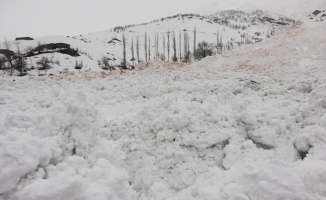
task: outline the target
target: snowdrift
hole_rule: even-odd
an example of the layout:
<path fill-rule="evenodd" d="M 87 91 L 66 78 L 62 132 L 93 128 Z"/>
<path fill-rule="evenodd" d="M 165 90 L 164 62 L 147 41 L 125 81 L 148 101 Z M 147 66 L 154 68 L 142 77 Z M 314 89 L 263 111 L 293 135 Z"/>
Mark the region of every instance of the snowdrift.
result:
<path fill-rule="evenodd" d="M 220 56 L 211 57 L 189 65 L 175 66 L 159 63 L 151 63 L 137 70 L 123 74 L 113 74 L 89 79 L 85 73 L 46 77 L 5 77 L 0 79 L 0 200 L 55 200 L 64 199 L 85 200 L 94 199 L 131 200 L 135 199 L 201 200 L 223 199 L 232 200 L 280 200 L 323 200 L 326 196 L 326 75 L 325 44 L 325 26 L 305 27 L 284 32 L 276 41 L 271 40 L 258 44 L 247 46 Z"/>

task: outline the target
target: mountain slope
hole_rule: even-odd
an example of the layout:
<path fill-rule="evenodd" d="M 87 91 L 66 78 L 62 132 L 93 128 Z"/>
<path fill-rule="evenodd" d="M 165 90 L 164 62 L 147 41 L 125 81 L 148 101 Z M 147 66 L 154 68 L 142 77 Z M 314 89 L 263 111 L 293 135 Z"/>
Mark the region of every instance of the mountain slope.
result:
<path fill-rule="evenodd" d="M 182 15 L 177 15 L 152 21 L 152 22 L 139 25 L 135 25 L 123 27 L 117 27 L 111 30 L 93 33 L 87 35 L 73 36 L 68 37 L 59 36 L 38 38 L 35 40 L 29 41 L 20 40 L 14 42 L 19 44 L 21 49 L 30 49 L 40 43 L 44 44 L 53 43 L 67 43 L 74 49 L 78 49 L 80 56 L 76 57 L 72 57 L 68 55 L 61 55 L 57 53 L 44 54 L 33 56 L 28 58 L 28 68 L 35 67 L 36 63 L 42 56 L 46 56 L 53 60 L 58 60 L 60 64 L 58 65 L 53 64 L 53 68 L 48 70 L 47 73 L 60 73 L 68 71 L 75 71 L 74 66 L 76 61 L 84 63 L 83 71 L 87 70 L 98 71 L 103 70 L 97 63 L 104 55 L 111 59 L 110 64 L 115 66 L 119 65 L 122 59 L 122 35 L 124 34 L 127 39 L 127 61 L 131 64 L 131 53 L 130 49 L 132 38 L 135 46 L 136 38 L 139 38 L 140 52 L 140 60 L 145 61 L 144 54 L 144 36 L 146 32 L 151 41 L 152 60 L 155 56 L 154 49 L 154 37 L 157 33 L 159 38 L 158 54 L 163 54 L 163 35 L 165 38 L 165 56 L 167 61 L 167 31 L 170 31 L 170 61 L 173 53 L 172 46 L 172 37 L 174 32 L 177 45 L 177 57 L 180 57 L 179 37 L 181 33 L 181 52 L 182 58 L 184 53 L 183 47 L 184 41 L 183 34 L 188 31 L 189 39 L 189 50 L 193 52 L 193 31 L 196 26 L 197 32 L 197 42 L 206 41 L 216 46 L 217 41 L 222 44 L 223 50 L 236 48 L 241 45 L 258 42 L 281 32 L 285 28 L 294 26 L 296 22 L 279 15 L 263 11 L 259 11 L 248 13 L 237 11 L 224 11 L 211 15 L 201 16 L 192 14 Z M 37 70 L 31 70 L 30 74 L 44 73 Z M 12 48 L 16 51 L 15 44 Z M 217 38 L 217 30 L 219 35 L 218 40 Z"/>
<path fill-rule="evenodd" d="M 311 13 L 317 9 L 321 9 L 326 7 L 326 0 L 300 0 L 290 1 L 276 0 L 272 1 L 268 0 L 258 0 L 260 1 L 254 0 L 214 0 L 210 5 L 206 5 L 201 9 L 201 13 L 210 13 L 212 14 L 219 11 L 228 10 L 232 9 L 235 10 L 241 10 L 246 12 L 250 12 L 258 9 L 261 10 L 265 10 L 276 13 L 284 15 L 291 18 L 298 19 L 304 19 L 307 15 Z"/>

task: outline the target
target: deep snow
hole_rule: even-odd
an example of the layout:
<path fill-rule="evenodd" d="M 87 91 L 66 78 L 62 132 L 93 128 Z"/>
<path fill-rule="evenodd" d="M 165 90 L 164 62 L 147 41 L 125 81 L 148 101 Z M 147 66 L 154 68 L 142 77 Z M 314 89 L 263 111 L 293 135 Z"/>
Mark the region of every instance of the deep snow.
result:
<path fill-rule="evenodd" d="M 67 199 L 86 200 L 115 199 L 126 200 L 130 199 L 209 200 L 217 199 L 244 200 L 284 200 L 321 200 L 326 198 L 326 54 L 325 26 L 315 24 L 286 32 L 276 39 L 253 45 L 246 46 L 221 56 L 211 57 L 189 65 L 176 66 L 165 63 L 151 63 L 146 67 L 123 74 L 88 73 L 60 75 L 52 77 L 2 77 L 0 81 L 0 199 L 31 200 L 56 200 Z"/>

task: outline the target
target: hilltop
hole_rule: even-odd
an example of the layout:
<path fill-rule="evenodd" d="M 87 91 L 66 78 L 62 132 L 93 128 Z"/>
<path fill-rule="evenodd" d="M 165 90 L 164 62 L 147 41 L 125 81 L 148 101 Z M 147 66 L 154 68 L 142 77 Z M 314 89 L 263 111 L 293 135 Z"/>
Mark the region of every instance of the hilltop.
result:
<path fill-rule="evenodd" d="M 307 16 L 315 10 L 321 9 L 326 7 L 326 0 L 303 0 L 287 1 L 279 0 L 269 1 L 263 0 L 259 1 L 251 0 L 214 0 L 211 4 L 207 5 L 203 5 L 200 13 L 205 13 L 205 14 L 209 13 L 213 14 L 219 11 L 230 10 L 230 9 L 239 10 L 247 12 L 251 12 L 255 10 L 264 10 L 275 13 L 281 14 L 287 17 L 299 20 L 305 20 Z"/>

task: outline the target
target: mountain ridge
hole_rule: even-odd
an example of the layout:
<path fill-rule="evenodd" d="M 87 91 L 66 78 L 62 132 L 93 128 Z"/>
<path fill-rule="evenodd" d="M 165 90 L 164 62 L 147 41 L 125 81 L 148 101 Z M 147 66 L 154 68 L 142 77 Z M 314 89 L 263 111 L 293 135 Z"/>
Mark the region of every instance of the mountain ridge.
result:
<path fill-rule="evenodd" d="M 306 0 L 288 1 L 276 0 L 272 2 L 265 0 L 258 1 L 252 0 L 216 0 L 208 5 L 203 6 L 200 10 L 201 14 L 205 13 L 212 14 L 219 11 L 232 9 L 235 10 L 241 10 L 246 12 L 250 12 L 256 10 L 264 10 L 279 14 L 281 14 L 291 18 L 302 19 L 312 12 L 317 9 L 326 9 L 326 0 Z"/>

